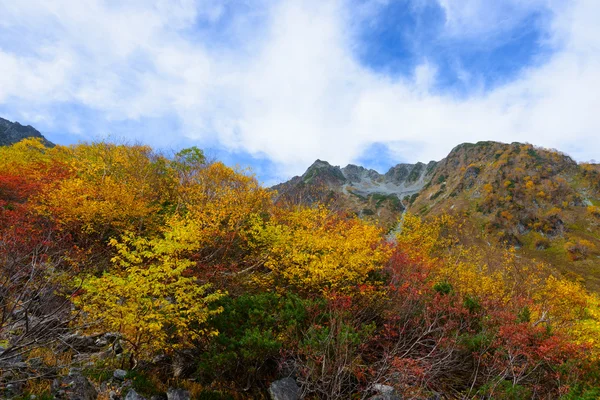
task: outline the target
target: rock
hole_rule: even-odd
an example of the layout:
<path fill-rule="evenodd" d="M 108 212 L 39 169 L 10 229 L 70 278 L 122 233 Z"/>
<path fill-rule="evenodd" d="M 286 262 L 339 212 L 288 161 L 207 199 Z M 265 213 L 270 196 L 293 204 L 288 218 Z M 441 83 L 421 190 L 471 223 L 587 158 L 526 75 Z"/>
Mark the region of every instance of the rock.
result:
<path fill-rule="evenodd" d="M 113 373 L 113 377 L 118 380 L 122 381 L 125 380 L 127 373 L 125 370 L 120 369 L 116 369 Z"/>
<path fill-rule="evenodd" d="M 380 384 L 374 384 L 373 386 L 373 390 L 379 394 L 387 395 L 388 394 L 392 394 L 396 391 L 395 390 L 392 386 Z"/>
<path fill-rule="evenodd" d="M 157 365 L 161 365 L 170 362 L 170 358 L 167 355 L 163 354 L 158 354 L 160 355 L 156 355 L 151 361 L 152 364 Z"/>
<path fill-rule="evenodd" d="M 293 378 L 287 377 L 282 379 L 275 381 L 270 385 L 269 389 L 269 393 L 272 400 L 298 400 L 300 397 L 300 389 Z"/>
<path fill-rule="evenodd" d="M 109 343 L 113 343 L 120 339 L 121 338 L 121 334 L 117 332 L 110 332 L 106 333 L 101 337 Z"/>
<path fill-rule="evenodd" d="M 10 383 L 6 384 L 5 389 L 5 393 L 9 398 L 14 397 L 19 397 L 22 393 L 24 384 L 21 382 L 18 383 Z"/>
<path fill-rule="evenodd" d="M 190 376 L 195 369 L 196 365 L 194 355 L 191 351 L 181 351 L 174 354 L 171 360 L 171 367 L 174 378 L 185 378 Z"/>
<path fill-rule="evenodd" d="M 380 395 L 376 395 L 369 398 L 369 400 L 401 400 L 401 397 L 398 396 L 394 394 L 389 395 L 379 394 Z"/>
<path fill-rule="evenodd" d="M 14 347 L 6 349 L 6 348 L 0 346 L 0 368 L 11 369 L 18 369 L 27 367 L 27 365 L 24 361 L 22 355 L 15 351 Z"/>
<path fill-rule="evenodd" d="M 113 346 L 114 353 L 118 355 L 123 353 L 123 348 L 120 343 L 119 341 L 118 341 L 114 343 Z"/>
<path fill-rule="evenodd" d="M 168 392 L 167 393 L 167 399 L 170 400 L 190 400 L 190 393 L 187 391 L 183 389 L 179 389 L 169 388 Z"/>
<path fill-rule="evenodd" d="M 131 389 L 127 394 L 127 395 L 125 398 L 125 400 L 146 400 L 143 396 L 139 395 L 135 390 Z"/>
<path fill-rule="evenodd" d="M 401 396 L 398 396 L 395 390 L 392 386 L 381 384 L 374 384 L 371 389 L 377 393 L 376 395 L 369 398 L 369 400 L 401 400 Z"/>
<path fill-rule="evenodd" d="M 98 394 L 96 390 L 89 380 L 77 372 L 74 371 L 68 376 L 56 379 L 52 385 L 53 393 L 57 399 L 72 400 L 97 400 Z"/>
<path fill-rule="evenodd" d="M 66 351 L 70 349 L 74 350 L 80 353 L 93 353 L 101 350 L 101 347 L 96 345 L 97 339 L 102 336 L 100 335 L 85 336 L 77 334 L 69 334 L 61 337 L 60 340 L 64 344 L 60 350 Z"/>

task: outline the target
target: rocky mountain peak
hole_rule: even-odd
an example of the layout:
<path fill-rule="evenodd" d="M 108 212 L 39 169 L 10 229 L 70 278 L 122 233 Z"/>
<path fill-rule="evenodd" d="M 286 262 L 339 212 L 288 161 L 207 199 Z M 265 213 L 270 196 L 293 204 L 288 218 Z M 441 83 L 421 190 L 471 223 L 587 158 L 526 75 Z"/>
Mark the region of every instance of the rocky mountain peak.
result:
<path fill-rule="evenodd" d="M 328 162 L 317 159 L 307 170 L 302 176 L 302 181 L 305 183 L 316 183 L 330 185 L 335 185 L 344 183 L 346 179 L 339 166 L 333 166 Z"/>
<path fill-rule="evenodd" d="M 4 146 L 16 143 L 26 138 L 40 138 L 46 146 L 54 146 L 54 144 L 49 141 L 36 129 L 29 125 L 26 126 L 22 125 L 18 122 L 12 122 L 3 118 L 0 118 L 0 146 Z"/>

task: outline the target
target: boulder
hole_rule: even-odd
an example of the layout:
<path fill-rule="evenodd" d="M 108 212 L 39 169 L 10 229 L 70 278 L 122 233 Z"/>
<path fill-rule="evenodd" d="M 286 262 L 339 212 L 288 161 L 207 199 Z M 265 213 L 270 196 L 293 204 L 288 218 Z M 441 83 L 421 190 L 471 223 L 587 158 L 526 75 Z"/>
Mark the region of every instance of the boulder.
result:
<path fill-rule="evenodd" d="M 147 399 L 140 395 L 134 390 L 132 388 L 127 394 L 125 398 L 125 400 L 145 400 Z"/>
<path fill-rule="evenodd" d="M 189 392 L 183 389 L 178 389 L 170 388 L 167 392 L 167 399 L 170 400 L 190 400 L 191 397 Z"/>
<path fill-rule="evenodd" d="M 401 397 L 397 394 L 395 390 L 392 386 L 381 384 L 372 384 L 372 390 L 377 393 L 377 394 L 369 398 L 369 400 L 401 400 Z"/>
<path fill-rule="evenodd" d="M 97 400 L 98 394 L 96 390 L 89 380 L 76 371 L 72 371 L 68 376 L 59 378 L 54 381 L 52 385 L 52 391 L 55 398 L 67 400 Z"/>
<path fill-rule="evenodd" d="M 196 363 L 196 356 L 192 351 L 186 350 L 175 352 L 175 354 L 170 358 L 172 373 L 174 378 L 186 378 L 190 376 L 195 370 L 197 366 Z"/>
<path fill-rule="evenodd" d="M 116 369 L 113 373 L 113 377 L 118 380 L 121 381 L 125 380 L 127 373 L 125 370 L 120 369 Z"/>
<path fill-rule="evenodd" d="M 24 386 L 22 382 L 17 383 L 13 382 L 14 383 L 10 383 L 6 384 L 5 389 L 3 394 L 8 398 L 16 397 L 20 397 L 22 395 L 23 391 L 23 386 Z M 3 393 L 1 392 L 0 392 L 1 395 Z"/>
<path fill-rule="evenodd" d="M 59 340 L 64 344 L 60 350 L 65 351 L 71 349 L 77 352 L 82 353 L 92 353 L 100 351 L 102 347 L 97 345 L 96 341 L 103 336 L 101 335 L 94 335 L 90 336 L 80 335 L 75 333 L 62 336 Z"/>
<path fill-rule="evenodd" d="M 275 381 L 270 385 L 269 389 L 269 393 L 272 400 L 298 400 L 300 397 L 300 389 L 295 380 L 291 377 L 287 377 L 282 379 Z"/>

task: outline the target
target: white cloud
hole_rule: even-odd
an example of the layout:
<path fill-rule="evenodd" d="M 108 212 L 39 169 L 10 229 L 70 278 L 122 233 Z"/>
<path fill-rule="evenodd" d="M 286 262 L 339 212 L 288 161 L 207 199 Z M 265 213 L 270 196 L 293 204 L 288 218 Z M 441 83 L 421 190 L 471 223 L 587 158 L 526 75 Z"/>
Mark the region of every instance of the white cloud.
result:
<path fill-rule="evenodd" d="M 598 158 L 600 123 L 598 92 L 600 88 L 600 31 L 593 16 L 600 15 L 600 4 L 593 0 L 519 2 L 515 0 L 503 2 L 438 0 L 447 14 L 447 34 L 468 37 L 497 35 L 537 7 L 544 7 L 551 17 L 548 35 L 560 49 L 543 65 L 527 69 L 513 81 L 486 93 L 477 89 L 464 99 L 433 92 L 439 67 L 426 61 L 408 77 L 392 77 L 377 73 L 360 64 L 352 54 L 356 44 L 350 31 L 353 19 L 375 12 L 366 6 L 355 12 L 345 1 L 288 1 L 259 3 L 259 10 L 247 11 L 258 2 L 234 4 L 247 10 L 237 15 L 228 15 L 228 4 L 220 1 L 133 1 L 124 6 L 120 2 L 95 0 L 25 0 L 0 6 L 0 31 L 24 33 L 12 37 L 23 42 L 23 50 L 0 50 L 0 104 L 19 104 L 21 116 L 34 115 L 40 121 L 63 119 L 66 129 L 80 130 L 82 125 L 73 115 L 52 115 L 60 104 L 81 104 L 101 114 L 103 122 L 175 117 L 182 129 L 174 134 L 195 138 L 202 145 L 218 143 L 230 149 L 265 156 L 277 164 L 280 177 L 301 173 L 316 157 L 343 165 L 356 159 L 371 142 L 386 142 L 399 159 L 420 160 L 439 159 L 460 142 L 484 140 L 523 141 L 566 150 L 580 159 Z M 222 44 L 206 29 L 198 29 L 197 25 L 227 24 L 236 44 Z M 165 143 L 165 132 L 144 139 L 153 144 Z"/>
<path fill-rule="evenodd" d="M 447 34 L 459 37 L 474 37 L 484 35 L 492 36 L 500 34 L 513 28 L 534 12 L 549 11 L 549 0 L 479 0 L 437 0 L 445 12 Z"/>

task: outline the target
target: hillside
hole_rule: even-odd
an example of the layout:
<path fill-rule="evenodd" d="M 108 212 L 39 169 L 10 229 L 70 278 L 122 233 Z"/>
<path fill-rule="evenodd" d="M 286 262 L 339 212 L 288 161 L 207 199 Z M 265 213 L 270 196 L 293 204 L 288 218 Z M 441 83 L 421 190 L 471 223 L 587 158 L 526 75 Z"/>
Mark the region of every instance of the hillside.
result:
<path fill-rule="evenodd" d="M 274 187 L 282 200 L 328 199 L 338 207 L 349 209 L 364 218 L 376 219 L 388 229 L 393 228 L 403 210 L 426 217 L 449 213 L 459 216 L 469 226 L 463 239 L 483 245 L 489 241 L 514 247 L 521 256 L 547 262 L 572 278 L 580 280 L 591 289 L 600 291 L 600 166 L 593 164 L 578 164 L 569 157 L 557 151 L 538 148 L 528 144 L 512 143 L 480 142 L 476 144 L 465 143 L 454 148 L 447 157 L 438 162 L 397 165 L 384 174 L 352 165 L 342 168 L 332 166 L 323 161 L 317 161 L 301 176 Z"/>
<path fill-rule="evenodd" d="M 53 146 L 54 144 L 50 142 L 37 130 L 30 125 L 24 126 L 17 122 L 12 122 L 2 118 L 0 118 L 0 146 L 7 146 L 18 142 L 26 138 L 40 138 L 46 146 Z"/>
<path fill-rule="evenodd" d="M 394 399 L 587 399 L 599 396 L 600 298 L 574 279 L 577 269 L 596 264 L 598 165 L 579 165 L 560 153 L 518 144 L 483 143 L 459 146 L 439 163 L 400 164 L 384 174 L 352 165 L 340 168 L 318 160 L 305 174 L 279 187 L 281 194 L 260 185 L 254 176 L 205 157 L 195 146 L 169 157 L 144 145 L 120 145 L 106 142 L 47 147 L 38 137 L 0 148 L 0 397 L 8 399 L 118 400 L 145 399 Z M 563 256 L 566 275 L 557 272 L 557 263 L 535 261 L 529 241 L 536 239 L 535 251 Z"/>

